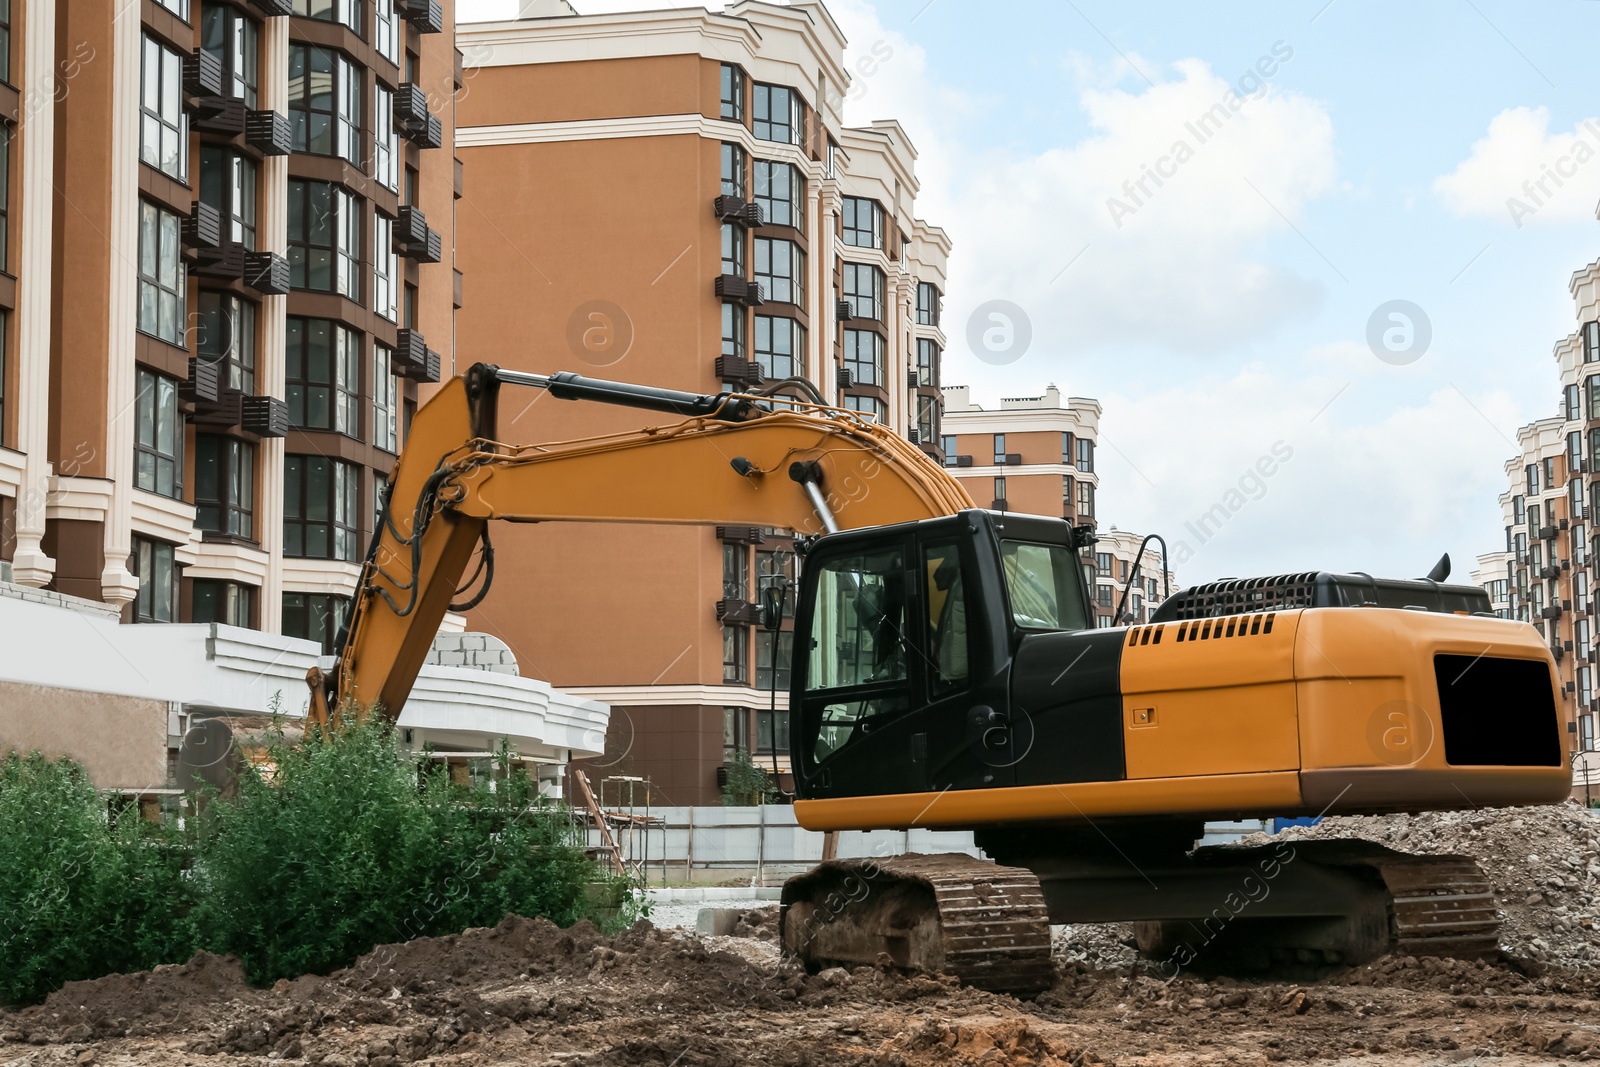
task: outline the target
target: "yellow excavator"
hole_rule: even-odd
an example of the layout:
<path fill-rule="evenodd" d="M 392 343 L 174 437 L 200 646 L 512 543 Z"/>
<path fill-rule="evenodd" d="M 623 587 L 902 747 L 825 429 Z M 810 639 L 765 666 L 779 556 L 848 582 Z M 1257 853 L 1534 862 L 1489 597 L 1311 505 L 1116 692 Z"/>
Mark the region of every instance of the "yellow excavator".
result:
<path fill-rule="evenodd" d="M 1388 813 L 1562 801 L 1570 787 L 1552 657 L 1533 627 L 1492 617 L 1485 592 L 1472 586 L 1318 572 L 1208 583 L 1169 596 L 1148 624 L 1095 629 L 1082 556 L 1094 533 L 1060 519 L 977 510 L 960 484 L 913 445 L 855 412 L 827 406 L 803 380 L 753 394 L 702 395 L 557 373 L 546 377 L 480 364 L 445 385 L 417 413 L 391 482 L 334 669 L 311 672 L 310 724 L 327 728 L 345 714 L 398 717 L 446 610 L 479 603 L 492 577 L 491 520 L 758 525 L 797 530 L 802 551 L 790 704 L 796 819 L 809 830 L 969 829 L 992 862 L 955 855 L 830 860 L 786 883 L 781 902 L 783 945 L 810 965 L 880 963 L 953 974 L 978 987 L 1027 995 L 1052 983 L 1049 923 L 1134 922 L 1141 950 L 1168 961 L 1353 962 L 1391 950 L 1471 956 L 1495 951 L 1498 927 L 1489 883 L 1470 857 L 1405 855 L 1364 841 L 1318 840 L 1256 848 L 1195 848 L 1207 819 Z M 520 445 L 499 440 L 498 396 L 506 386 L 543 389 L 556 399 L 626 405 L 673 416 L 664 426 L 585 439 Z"/>

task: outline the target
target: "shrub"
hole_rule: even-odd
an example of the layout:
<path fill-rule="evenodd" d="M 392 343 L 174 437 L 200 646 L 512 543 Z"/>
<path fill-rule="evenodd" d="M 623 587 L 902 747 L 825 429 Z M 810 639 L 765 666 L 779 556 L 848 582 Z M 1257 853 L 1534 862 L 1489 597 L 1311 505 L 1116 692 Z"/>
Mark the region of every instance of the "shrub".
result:
<path fill-rule="evenodd" d="M 81 767 L 73 762 L 11 752 L 0 758 L 0 1002 L 22 1003 L 40 999 L 63 983 L 120 971 L 136 971 L 188 956 L 193 951 L 192 885 L 182 872 L 182 851 L 157 828 L 125 810 L 113 819 L 106 799 L 98 794 Z"/>
<path fill-rule="evenodd" d="M 490 792 L 453 786 L 442 767 L 422 768 L 400 751 L 388 726 L 371 720 L 324 741 L 311 734 L 300 747 L 272 746 L 267 772 L 247 771 L 235 801 L 212 803 L 198 870 L 202 893 L 198 923 L 205 948 L 239 956 L 251 980 L 258 983 L 346 966 L 376 944 L 497 923 L 507 912 L 569 924 L 583 915 L 584 885 L 599 878 L 558 809 L 528 805 L 531 785 Z"/>
<path fill-rule="evenodd" d="M 728 806 L 755 805 L 777 802 L 778 794 L 767 771 L 756 764 L 750 754 L 743 750 L 736 750 L 728 764 L 726 783 L 723 789 L 723 805 Z"/>

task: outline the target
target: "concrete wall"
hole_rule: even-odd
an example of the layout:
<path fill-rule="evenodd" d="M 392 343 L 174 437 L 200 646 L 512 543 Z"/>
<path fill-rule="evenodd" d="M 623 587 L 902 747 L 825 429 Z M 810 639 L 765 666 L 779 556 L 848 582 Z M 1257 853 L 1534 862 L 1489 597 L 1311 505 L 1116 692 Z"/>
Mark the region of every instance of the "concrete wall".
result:
<path fill-rule="evenodd" d="M 0 681 L 0 751 L 15 749 L 23 751 L 39 750 L 52 757 L 68 756 L 84 764 L 96 786 L 105 789 L 141 789 L 165 783 L 168 728 L 168 703 L 162 700 Z"/>

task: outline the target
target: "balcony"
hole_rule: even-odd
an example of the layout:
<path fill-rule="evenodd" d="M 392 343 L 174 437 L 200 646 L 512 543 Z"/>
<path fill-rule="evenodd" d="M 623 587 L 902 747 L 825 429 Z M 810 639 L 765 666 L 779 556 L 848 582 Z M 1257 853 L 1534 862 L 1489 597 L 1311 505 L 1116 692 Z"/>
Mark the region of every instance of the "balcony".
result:
<path fill-rule="evenodd" d="M 761 527 L 751 526 L 716 526 L 715 531 L 717 539 L 725 542 L 737 544 L 762 545 L 766 543 L 766 536 Z"/>
<path fill-rule="evenodd" d="M 212 53 L 199 49 L 184 56 L 182 68 L 184 90 L 187 95 L 197 98 L 222 96 L 224 89 L 224 74 L 221 60 Z"/>
<path fill-rule="evenodd" d="M 424 213 L 415 207 L 401 207 L 395 224 L 392 247 L 394 252 L 422 263 L 438 263 L 442 256 L 442 236 L 428 227 Z"/>
<path fill-rule="evenodd" d="M 740 599 L 723 599 L 716 602 L 715 613 L 718 621 L 728 625 L 758 625 L 762 619 L 759 605 Z"/>
<path fill-rule="evenodd" d="M 276 397 L 241 395 L 241 428 L 264 438 L 284 438 L 289 430 L 289 417 L 286 403 Z"/>
<path fill-rule="evenodd" d="M 414 329 L 402 328 L 396 331 L 396 344 L 393 356 L 393 372 L 399 376 L 420 380 L 426 370 L 427 362 L 426 358 L 427 352 L 424 336 Z"/>
<path fill-rule="evenodd" d="M 241 244 L 223 239 L 216 247 L 199 247 L 189 273 L 202 277 L 235 280 L 243 276 L 245 265 L 245 251 Z"/>
<path fill-rule="evenodd" d="M 725 275 L 717 276 L 714 283 L 714 292 L 718 298 L 750 307 L 761 306 L 764 302 L 760 284 L 736 275 Z"/>
<path fill-rule="evenodd" d="M 246 285 L 265 295 L 288 295 L 291 287 L 289 263 L 284 256 L 271 252 L 246 252 L 244 258 L 243 279 Z"/>
<path fill-rule="evenodd" d="M 443 32 L 444 24 L 442 7 L 438 0 L 395 0 L 394 4 L 395 12 L 422 34 Z"/>
<path fill-rule="evenodd" d="M 764 379 L 759 364 L 753 361 L 732 357 L 718 356 L 715 362 L 715 372 L 722 381 L 748 385 L 760 385 Z"/>
<path fill-rule="evenodd" d="M 221 215 L 214 206 L 198 200 L 192 206 L 190 214 L 182 220 L 182 243 L 187 247 L 193 249 L 214 249 L 220 246 L 222 240 Z"/>
<path fill-rule="evenodd" d="M 401 85 L 394 95 L 393 104 L 393 114 L 395 130 L 422 150 L 442 147 L 442 122 L 429 112 L 427 95 L 416 83 L 406 82 Z"/>
<path fill-rule="evenodd" d="M 192 405 L 203 403 L 214 403 L 219 399 L 221 374 L 221 361 L 214 358 L 192 357 L 189 361 L 189 375 L 179 386 L 179 398 Z"/>
<path fill-rule="evenodd" d="M 292 128 L 287 116 L 273 110 L 252 110 L 247 113 L 244 130 L 246 143 L 266 156 L 288 156 L 292 149 Z"/>
<path fill-rule="evenodd" d="M 193 132 L 232 137 L 245 131 L 248 110 L 243 100 L 230 96 L 217 95 L 200 97 L 196 100 L 191 118 L 190 127 Z"/>

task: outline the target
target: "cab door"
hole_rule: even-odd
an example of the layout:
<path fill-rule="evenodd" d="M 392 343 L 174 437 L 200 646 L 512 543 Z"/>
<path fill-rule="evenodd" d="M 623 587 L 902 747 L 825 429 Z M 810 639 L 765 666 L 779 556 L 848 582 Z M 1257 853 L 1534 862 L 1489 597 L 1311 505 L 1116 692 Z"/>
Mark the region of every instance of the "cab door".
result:
<path fill-rule="evenodd" d="M 929 537 L 918 543 L 918 624 L 924 653 L 918 664 L 924 701 L 928 788 L 932 791 L 993 787 L 1014 784 L 1014 766 L 1028 747 L 1030 723 L 1012 720 L 1004 667 L 996 672 L 985 635 L 984 610 L 976 577 L 978 570 L 971 537 Z"/>
<path fill-rule="evenodd" d="M 920 658 L 914 612 L 917 600 L 911 539 L 907 536 L 842 545 L 808 559 L 805 570 L 806 595 L 797 621 L 795 690 L 790 699 L 800 712 L 791 748 L 803 797 L 816 798 L 921 792 L 926 788 L 925 762 L 918 757 L 924 720 L 919 683 L 913 672 Z"/>

